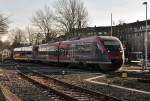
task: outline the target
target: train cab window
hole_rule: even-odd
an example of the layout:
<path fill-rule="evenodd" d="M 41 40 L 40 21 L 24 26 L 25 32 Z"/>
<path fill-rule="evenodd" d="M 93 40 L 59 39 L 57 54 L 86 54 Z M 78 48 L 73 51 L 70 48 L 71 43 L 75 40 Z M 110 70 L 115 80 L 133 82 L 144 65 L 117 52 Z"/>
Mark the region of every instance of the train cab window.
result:
<path fill-rule="evenodd" d="M 107 51 L 116 52 L 120 52 L 121 48 L 119 41 L 115 40 L 103 40 L 104 46 L 106 47 Z"/>

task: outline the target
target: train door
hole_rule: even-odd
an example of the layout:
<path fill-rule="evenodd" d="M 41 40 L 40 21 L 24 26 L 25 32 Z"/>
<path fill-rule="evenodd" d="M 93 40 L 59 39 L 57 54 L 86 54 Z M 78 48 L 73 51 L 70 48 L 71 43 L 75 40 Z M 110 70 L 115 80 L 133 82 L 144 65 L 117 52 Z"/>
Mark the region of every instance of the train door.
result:
<path fill-rule="evenodd" d="M 75 44 L 72 44 L 70 47 L 71 51 L 70 49 L 70 54 L 71 62 L 75 62 L 75 58 L 76 56 L 75 52 L 76 52 Z"/>
<path fill-rule="evenodd" d="M 33 59 L 36 60 L 38 59 L 38 48 L 40 47 L 36 46 L 33 46 L 33 52 L 32 56 L 33 54 Z"/>

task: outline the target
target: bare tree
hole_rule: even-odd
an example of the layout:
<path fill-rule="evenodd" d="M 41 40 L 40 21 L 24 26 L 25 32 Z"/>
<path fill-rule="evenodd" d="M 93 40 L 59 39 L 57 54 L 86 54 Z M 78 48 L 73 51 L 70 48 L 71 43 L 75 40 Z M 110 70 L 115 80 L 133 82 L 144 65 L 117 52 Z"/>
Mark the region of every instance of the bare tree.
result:
<path fill-rule="evenodd" d="M 32 22 L 34 26 L 38 27 L 40 30 L 39 34 L 40 33 L 43 33 L 45 37 L 46 41 L 46 42 L 51 38 L 55 37 L 56 36 L 52 28 L 53 26 L 53 17 L 52 12 L 48 6 L 45 6 L 44 10 L 38 9 L 40 10 L 37 10 L 32 18 Z"/>
<path fill-rule="evenodd" d="M 34 38 L 35 34 L 34 36 L 35 33 L 33 29 L 34 28 L 32 28 L 29 26 L 28 26 L 25 28 L 27 32 L 27 39 L 31 45 L 34 44 L 35 36 Z"/>
<path fill-rule="evenodd" d="M 0 52 L 3 48 L 3 43 L 0 39 L 0 45 L 1 47 L 0 48 Z"/>
<path fill-rule="evenodd" d="M 2 43 L 2 47 L 0 48 L 5 49 L 10 49 L 10 42 L 8 41 L 6 41 Z"/>
<path fill-rule="evenodd" d="M 84 6 L 83 2 L 82 2 L 79 0 L 59 0 L 55 3 L 57 4 L 54 6 L 56 14 L 56 16 L 54 17 L 57 22 L 59 23 L 59 27 L 63 29 L 66 33 L 71 32 L 76 28 L 82 28 L 87 26 L 88 18 L 88 13 L 85 7 Z"/>
<path fill-rule="evenodd" d="M 3 14 L 2 14 L 0 14 L 0 34 L 5 34 L 8 28 L 9 21 L 7 16 L 6 18 Z"/>
<path fill-rule="evenodd" d="M 13 47 L 18 47 L 23 45 L 27 43 L 27 39 L 23 30 L 18 28 L 16 28 L 10 31 L 10 33 L 9 38 L 11 42 Z"/>
<path fill-rule="evenodd" d="M 32 45 L 37 45 L 41 43 L 42 43 L 42 42 L 44 38 L 44 37 L 43 33 L 39 33 L 33 26 L 31 27 L 32 26 L 27 26 L 25 29 L 26 33 L 25 31 L 27 39 L 29 44 Z"/>

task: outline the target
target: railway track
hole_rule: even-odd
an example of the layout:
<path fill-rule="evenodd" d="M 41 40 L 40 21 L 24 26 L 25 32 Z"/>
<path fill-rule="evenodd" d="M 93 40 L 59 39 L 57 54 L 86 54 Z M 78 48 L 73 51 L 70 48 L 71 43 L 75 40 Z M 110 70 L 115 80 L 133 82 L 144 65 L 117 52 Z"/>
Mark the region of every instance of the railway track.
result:
<path fill-rule="evenodd" d="M 34 84 L 40 87 L 44 88 L 50 92 L 51 92 L 52 95 L 50 96 L 54 96 L 54 94 L 56 98 L 60 98 L 65 100 L 74 101 L 123 101 L 120 99 L 116 98 L 112 96 L 104 95 L 105 94 L 95 92 L 84 88 L 81 88 L 81 87 L 66 83 L 58 80 L 54 78 L 49 77 L 43 74 L 41 74 L 38 72 L 33 71 L 28 69 L 29 68 L 22 67 L 24 68 L 20 67 L 18 67 L 16 68 L 21 76 Z"/>
<path fill-rule="evenodd" d="M 16 64 L 17 67 L 21 67 L 20 70 L 21 71 L 27 76 L 34 80 L 39 81 L 42 83 L 42 81 L 47 82 L 47 79 L 43 78 L 43 80 L 40 75 L 38 77 L 38 73 L 36 76 L 36 72 L 34 75 L 33 71 L 39 71 L 38 72 L 61 81 L 64 82 L 70 83 L 74 85 L 80 86 L 82 88 L 89 89 L 96 92 L 99 92 L 105 95 L 109 95 L 114 96 L 117 98 L 124 100 L 136 100 L 134 99 L 141 101 L 149 101 L 149 95 L 141 93 L 131 90 L 119 89 L 119 88 L 101 85 L 95 86 L 98 85 L 94 83 L 84 82 L 85 79 L 88 78 L 97 76 L 98 75 L 94 73 L 94 75 L 92 74 L 86 73 L 87 75 L 77 72 L 79 71 L 67 69 L 62 67 L 63 68 L 52 67 L 43 65 L 35 64 Z M 128 77 L 135 78 L 141 77 L 143 81 L 143 78 L 147 77 L 147 73 L 129 72 L 128 73 Z M 149 86 L 145 86 L 148 84 L 146 83 L 142 83 L 137 81 L 138 79 L 137 80 L 136 79 L 138 87 L 137 85 L 134 86 L 136 90 L 137 89 L 145 91 L 149 91 Z M 119 71 L 121 72 L 110 73 L 112 72 L 105 74 L 110 78 L 114 78 L 114 80 L 118 80 L 115 77 L 121 77 L 121 73 L 123 72 Z M 128 80 L 126 80 L 122 82 L 122 79 L 120 82 L 118 81 L 117 84 L 124 85 L 128 85 L 126 86 L 130 88 L 130 86 L 134 85 L 133 83 L 135 80 L 133 80 L 133 82 L 131 82 L 130 78 L 128 82 Z M 45 85 L 51 85 L 51 88 L 57 86 L 48 83 L 48 84 Z M 62 71 L 64 70 L 65 71 L 65 75 L 62 75 Z M 47 92 L 48 92 L 46 87 L 46 89 L 43 90 Z M 60 90 L 56 88 L 54 88 L 52 89 L 58 90 Z M 29 69 L 34 70 L 32 71 L 28 70 Z M 141 84 L 139 87 L 138 83 Z M 37 87 L 37 88 L 41 89 L 38 87 Z M 54 92 L 52 91 L 51 91 L 52 93 Z M 96 81 L 98 80 L 93 80 Z M 59 95 L 54 95 L 57 96 Z M 82 72 L 84 73 L 84 71 Z M 62 88 L 61 86 L 60 88 Z M 53 94 L 52 96 L 54 96 Z M 13 67 L 14 69 L 14 66 Z M 10 67 L 9 68 L 10 70 Z M 22 70 L 23 69 L 25 70 Z M 100 81 L 101 83 L 101 80 Z M 146 89 L 148 90 L 145 90 Z"/>
<path fill-rule="evenodd" d="M 13 96 L 15 95 L 17 96 L 23 101 L 55 101 L 50 97 L 49 96 L 49 92 L 48 92 L 44 89 L 37 87 L 30 82 L 29 82 L 26 80 L 20 77 L 16 71 L 13 71 L 16 69 L 10 68 L 14 70 L 4 70 L 3 73 L 3 77 L 1 77 L 1 85 L 2 85 L 8 88 L 9 92 L 8 91 L 8 90 L 4 89 L 4 87 L 0 87 L 2 88 L 1 91 L 3 96 L 2 97 L 4 96 L 5 99 L 7 98 L 7 100 L 6 101 L 17 101 L 19 101 L 15 99 L 17 98 Z M 3 100 L 1 100 L 1 97 L 0 100 L 0 101 L 4 101 L 6 100 Z M 64 101 L 62 100 L 56 100 L 59 101 Z M 10 92 L 13 92 L 11 93 L 13 94 L 9 93 Z"/>

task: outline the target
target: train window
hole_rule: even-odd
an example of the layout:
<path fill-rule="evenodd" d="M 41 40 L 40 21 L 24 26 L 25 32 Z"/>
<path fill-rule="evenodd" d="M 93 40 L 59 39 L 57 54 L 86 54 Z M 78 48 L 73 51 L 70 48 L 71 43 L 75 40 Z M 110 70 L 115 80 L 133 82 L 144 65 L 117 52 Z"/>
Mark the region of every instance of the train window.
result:
<path fill-rule="evenodd" d="M 32 51 L 26 51 L 25 53 L 29 55 L 33 54 L 32 53 Z"/>
<path fill-rule="evenodd" d="M 59 51 L 59 55 L 65 56 L 68 55 L 69 48 L 60 48 Z"/>
<path fill-rule="evenodd" d="M 88 43 L 84 44 L 76 45 L 76 48 L 79 54 L 80 53 L 86 54 L 92 52 L 93 48 L 93 44 L 91 43 Z"/>
<path fill-rule="evenodd" d="M 58 47 L 52 46 L 48 46 L 47 50 L 47 54 L 51 56 L 57 56 L 58 51 L 57 48 Z"/>
<path fill-rule="evenodd" d="M 74 57 L 75 53 L 75 44 L 72 44 L 67 50 L 67 54 L 66 52 L 67 57 Z M 76 47 L 76 49 L 77 49 L 77 48 Z"/>
<path fill-rule="evenodd" d="M 64 56 L 65 54 L 65 49 L 64 48 L 60 48 L 59 51 L 59 55 L 60 55 Z"/>
<path fill-rule="evenodd" d="M 65 50 L 65 54 L 67 57 L 68 53 L 68 49 Z"/>
<path fill-rule="evenodd" d="M 84 47 L 84 52 L 89 53 L 90 51 L 91 53 L 93 49 L 93 45 L 91 44 L 86 44 Z"/>
<path fill-rule="evenodd" d="M 46 51 L 39 51 L 39 55 L 47 55 L 49 53 Z"/>
<path fill-rule="evenodd" d="M 48 54 L 51 55 L 57 56 L 58 50 L 53 48 L 53 47 L 49 49 Z"/>
<path fill-rule="evenodd" d="M 104 40 L 104 45 L 119 45 L 121 44 L 117 41 L 111 40 L 107 41 L 109 40 L 105 41 Z"/>

